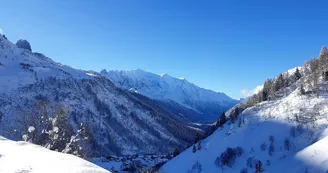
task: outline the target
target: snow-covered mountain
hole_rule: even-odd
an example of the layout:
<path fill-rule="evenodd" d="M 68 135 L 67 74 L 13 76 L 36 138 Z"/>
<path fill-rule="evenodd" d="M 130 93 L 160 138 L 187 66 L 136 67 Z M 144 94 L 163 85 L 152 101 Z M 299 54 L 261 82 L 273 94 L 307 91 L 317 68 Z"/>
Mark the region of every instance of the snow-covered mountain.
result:
<path fill-rule="evenodd" d="M 195 173 L 213 173 L 217 172 L 232 173 L 262 172 L 271 173 L 283 172 L 294 173 L 326 173 L 328 169 L 328 94 L 327 90 L 328 86 L 327 78 L 319 74 L 327 74 L 324 61 L 311 59 L 305 66 L 292 69 L 280 75 L 272 80 L 268 79 L 260 93 L 248 98 L 241 103 L 235 106 L 226 113 L 228 120 L 222 117 L 222 124 L 218 125 L 218 129 L 210 136 L 186 150 L 163 166 L 160 172 L 165 173 L 178 173 L 182 172 Z M 326 57 L 328 60 L 328 54 L 326 51 Z"/>
<path fill-rule="evenodd" d="M 155 101 L 141 95 L 123 90 L 117 87 L 108 79 L 91 72 L 75 69 L 55 62 L 40 53 L 31 52 L 31 47 L 24 48 L 25 44 L 17 46 L 0 35 L 0 134 L 10 139 L 21 140 L 23 135 L 29 136 L 28 140 L 51 149 L 86 156 L 106 156 L 111 154 L 120 155 L 140 153 L 147 154 L 167 154 L 177 148 L 182 149 L 189 145 L 197 133 L 203 134 L 203 131 L 193 127 L 192 123 L 187 121 L 180 116 L 168 111 Z M 36 130 L 32 134 L 27 130 L 32 125 Z"/>
<path fill-rule="evenodd" d="M 105 76 L 106 76 L 118 86 L 124 88 L 133 92 L 137 92 L 153 99 L 162 101 L 172 106 L 174 104 L 179 104 L 190 110 L 194 111 L 194 113 L 187 113 L 182 116 L 184 116 L 192 121 L 197 122 L 207 122 L 207 123 L 216 121 L 219 115 L 235 105 L 238 101 L 231 98 L 224 94 L 201 88 L 189 82 L 183 78 L 175 78 L 167 74 L 158 75 L 138 69 L 137 70 L 127 71 L 122 71 L 112 70 L 108 71 L 104 70 L 100 73 Z"/>
<path fill-rule="evenodd" d="M 0 173 L 9 173 L 13 172 L 28 173 L 67 173 L 111 173 L 93 164 L 75 156 L 68 154 L 61 153 L 55 152 L 33 144 L 26 142 L 21 141 L 17 142 L 9 140 L 0 136 Z"/>

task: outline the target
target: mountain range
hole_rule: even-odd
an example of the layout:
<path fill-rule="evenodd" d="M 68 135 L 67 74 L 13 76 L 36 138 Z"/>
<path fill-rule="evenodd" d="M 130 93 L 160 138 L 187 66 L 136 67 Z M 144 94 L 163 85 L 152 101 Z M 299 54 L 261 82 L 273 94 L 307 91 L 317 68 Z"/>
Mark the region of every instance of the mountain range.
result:
<path fill-rule="evenodd" d="M 46 147 L 50 149 L 73 154 L 83 157 L 97 156 L 143 154 L 168 154 L 177 149 L 181 150 L 191 145 L 196 135 L 204 136 L 206 131 L 194 122 L 205 121 L 215 121 L 221 112 L 226 110 L 236 102 L 224 94 L 202 89 L 186 81 L 167 76 L 164 80 L 160 80 L 161 87 L 168 84 L 179 86 L 174 88 L 180 96 L 173 101 L 157 99 L 141 92 L 132 92 L 127 90 L 108 75 L 107 77 L 102 73 L 80 70 L 55 62 L 41 53 L 33 52 L 30 44 L 25 40 L 21 40 L 15 45 L 0 34 L 0 134 L 7 138 L 15 140 L 26 140 Z M 139 69 L 140 74 L 148 74 Z M 210 108 L 207 115 L 204 110 Z M 145 79 L 144 85 L 150 81 Z M 29 132 L 32 127 L 35 131 Z M 167 85 L 167 89 L 173 88 Z M 158 89 L 154 87 L 151 91 Z M 181 95 L 184 91 L 186 95 Z"/>
<path fill-rule="evenodd" d="M 113 83 L 119 87 L 129 90 L 129 91 L 139 93 L 152 99 L 157 100 L 170 109 L 177 109 L 182 108 L 190 112 L 182 111 L 177 111 L 177 113 L 193 122 L 202 123 L 212 123 L 217 120 L 218 116 L 239 102 L 227 96 L 226 94 L 201 88 L 183 78 L 176 78 L 166 74 L 159 75 L 141 70 L 140 68 L 136 70 L 127 71 L 109 70 L 111 71 L 102 70 L 101 74 L 109 78 Z"/>

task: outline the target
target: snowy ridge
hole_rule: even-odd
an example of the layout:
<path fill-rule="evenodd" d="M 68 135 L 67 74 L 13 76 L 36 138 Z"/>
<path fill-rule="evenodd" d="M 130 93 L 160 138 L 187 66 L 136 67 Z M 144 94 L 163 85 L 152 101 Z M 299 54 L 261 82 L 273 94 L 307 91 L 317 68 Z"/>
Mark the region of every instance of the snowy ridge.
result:
<path fill-rule="evenodd" d="M 203 114 L 203 116 L 198 117 L 198 121 L 204 121 L 211 122 L 215 121 L 220 114 L 230 108 L 239 101 L 232 99 L 223 93 L 220 93 L 205 89 L 199 87 L 189 82 L 183 78 L 175 78 L 167 74 L 158 75 L 138 69 L 137 70 L 125 71 L 120 71 L 114 70 L 108 71 L 104 70 L 100 73 L 107 77 L 112 81 L 118 86 L 134 92 L 137 92 L 153 99 L 164 101 L 173 101 L 180 104 L 187 108 Z"/>
<path fill-rule="evenodd" d="M 326 82 L 322 82 L 319 97 L 311 93 L 308 84 L 304 89 L 306 94 L 301 94 L 301 82 L 307 79 L 303 79 L 297 81 L 289 87 L 281 89 L 279 98 L 269 101 L 265 101 L 248 108 L 240 113 L 235 121 L 230 120 L 217 130 L 209 137 L 201 141 L 201 148 L 194 153 L 192 146 L 160 168 L 162 173 L 177 173 L 181 172 L 196 173 L 209 173 L 222 172 L 226 173 L 247 172 L 255 172 L 256 163 L 261 162 L 263 172 L 274 173 L 280 172 L 297 173 L 307 172 L 308 173 L 325 173 L 328 169 L 328 152 L 327 148 L 328 128 L 328 94 L 326 89 L 328 85 Z M 222 167 L 216 164 L 216 160 L 226 151 L 228 147 L 232 148 L 241 147 L 243 151 L 241 155 L 234 158 L 230 167 L 225 165 Z M 231 116 L 239 106 L 247 102 L 247 98 L 245 101 L 235 106 L 230 110 L 226 114 Z M 296 68 L 288 71 L 288 74 L 294 73 Z M 304 69 L 299 66 L 299 70 L 304 74 Z"/>
<path fill-rule="evenodd" d="M 17 172 L 40 173 L 98 173 L 111 173 L 93 164 L 75 156 L 51 151 L 42 147 L 25 142 L 16 142 L 8 140 L 0 136 L 0 172 L 3 173 Z"/>
<path fill-rule="evenodd" d="M 83 153 L 93 156 L 106 156 L 111 154 L 120 155 L 127 155 L 139 153 L 148 154 L 166 154 L 173 151 L 177 148 L 182 149 L 189 145 L 197 132 L 203 134 L 202 130 L 191 128 L 191 122 L 183 120 L 180 115 L 173 114 L 164 109 L 157 103 L 151 99 L 128 92 L 117 87 L 109 80 L 91 71 L 87 71 L 77 70 L 72 68 L 55 62 L 40 53 L 34 53 L 25 49 L 19 48 L 4 38 L 0 34 L 0 134 L 10 139 L 21 140 L 22 136 L 26 133 L 30 124 L 26 124 L 22 127 L 22 116 L 34 115 L 36 110 L 36 105 L 43 101 L 46 103 L 46 108 L 51 118 L 55 116 L 55 109 L 62 105 L 67 112 L 72 129 L 75 134 L 79 131 L 80 126 L 87 126 L 91 131 L 92 141 L 84 141 L 84 138 L 80 136 L 78 140 L 83 144 Z"/>
<path fill-rule="evenodd" d="M 61 79 L 73 78 L 78 79 L 86 79 L 93 78 L 81 70 L 77 70 L 67 66 L 57 63 L 53 61 L 49 58 L 40 53 L 36 53 L 25 49 L 17 48 L 17 46 L 5 39 L 0 35 L 0 49 L 1 47 L 0 55 L 1 59 L 0 60 L 0 92 L 7 92 L 11 90 L 28 84 L 32 84 L 38 81 L 41 81 L 49 77 L 55 77 Z"/>
<path fill-rule="evenodd" d="M 323 133 L 328 126 L 327 116 L 328 110 L 328 98 L 322 98 L 317 99 L 313 98 L 301 98 L 295 92 L 289 96 L 280 100 L 272 102 L 266 102 L 254 107 L 245 110 L 241 115 L 245 122 L 240 128 L 237 124 L 226 124 L 222 129 L 218 129 L 213 135 L 202 141 L 203 149 L 192 154 L 192 147 L 187 150 L 177 157 L 167 163 L 162 169 L 163 172 L 171 173 L 186 172 L 190 171 L 193 165 L 198 161 L 202 166 L 202 172 L 211 173 L 218 172 L 222 169 L 215 165 L 216 158 L 228 147 L 242 147 L 245 153 L 238 159 L 232 168 L 224 168 L 225 173 L 230 173 L 238 172 L 243 168 L 247 168 L 246 162 L 248 158 L 252 157 L 262 161 L 265 172 L 288 172 L 293 173 L 305 172 L 306 168 L 310 172 L 316 173 L 323 172 L 323 170 L 328 170 L 327 159 L 327 151 L 323 145 L 327 145 L 327 133 Z M 321 118 L 314 122 L 316 128 L 308 127 L 304 127 L 303 132 L 294 137 L 290 136 L 292 127 L 296 127 L 294 116 L 296 113 L 309 114 L 318 105 L 322 106 L 319 113 Z M 272 135 L 275 139 L 275 151 L 271 157 L 268 153 L 268 150 L 262 151 L 259 146 L 264 142 L 268 148 L 269 144 L 268 138 Z M 291 148 L 288 152 L 284 148 L 284 140 L 289 139 L 291 144 Z M 249 172 L 254 172 L 254 168 L 248 168 Z M 265 165 L 266 160 L 269 160 L 270 165 Z M 306 111 L 300 109 L 305 107 L 309 109 Z M 312 143 L 318 140 L 318 142 L 312 145 Z"/>

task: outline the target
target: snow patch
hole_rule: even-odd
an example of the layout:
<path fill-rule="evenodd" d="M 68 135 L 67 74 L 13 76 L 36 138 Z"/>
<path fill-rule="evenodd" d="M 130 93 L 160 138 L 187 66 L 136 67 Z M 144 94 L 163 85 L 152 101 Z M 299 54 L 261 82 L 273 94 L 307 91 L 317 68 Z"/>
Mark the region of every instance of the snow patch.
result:
<path fill-rule="evenodd" d="M 82 159 L 69 154 L 65 154 L 51 151 L 42 147 L 25 142 L 16 142 L 8 140 L 0 136 L 0 173 L 18 172 L 39 173 L 77 173 L 111 173 L 89 162 Z"/>

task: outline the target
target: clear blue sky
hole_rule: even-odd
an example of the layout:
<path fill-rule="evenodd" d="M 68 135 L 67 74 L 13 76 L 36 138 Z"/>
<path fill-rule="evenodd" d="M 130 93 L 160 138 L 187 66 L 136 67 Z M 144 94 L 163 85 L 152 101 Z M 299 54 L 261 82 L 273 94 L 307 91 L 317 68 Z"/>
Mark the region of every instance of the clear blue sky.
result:
<path fill-rule="evenodd" d="M 227 1 L 219 0 L 208 1 L 192 0 L 185 1 L 169 0 L 146 0 L 142 1 L 130 0 L 22 0 L 2 0 L 0 4 L 0 27 L 10 40 L 15 42 L 19 37 L 29 40 L 34 51 L 41 52 L 58 62 L 77 68 L 99 71 L 103 69 L 120 69 L 127 70 L 139 68 L 156 73 L 167 73 L 173 76 L 182 77 L 202 87 L 218 91 L 222 91 L 235 98 L 242 97 L 241 89 L 252 89 L 263 83 L 266 78 L 275 76 L 281 72 L 295 66 L 300 65 L 311 56 L 318 56 L 321 46 L 328 44 L 328 1 L 324 0 L 301 1 L 271 0 L 231 0 Z"/>

